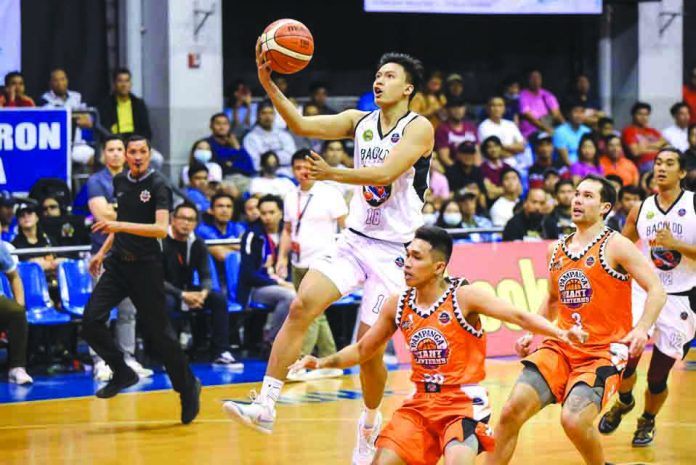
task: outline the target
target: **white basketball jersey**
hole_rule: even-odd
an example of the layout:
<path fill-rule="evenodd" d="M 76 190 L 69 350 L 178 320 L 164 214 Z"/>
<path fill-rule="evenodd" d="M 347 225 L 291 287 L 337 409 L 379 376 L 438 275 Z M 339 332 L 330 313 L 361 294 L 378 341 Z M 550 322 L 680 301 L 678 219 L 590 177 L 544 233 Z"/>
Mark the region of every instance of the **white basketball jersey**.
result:
<path fill-rule="evenodd" d="M 658 204 L 656 195 L 651 196 L 644 201 L 640 208 L 636 224 L 637 231 L 640 238 L 642 251 L 651 261 L 667 293 L 680 293 L 696 287 L 696 262 L 677 251 L 655 246 L 654 241 L 658 230 L 669 227 L 673 236 L 678 240 L 691 244 L 696 244 L 696 201 L 694 192 L 688 191 L 682 191 L 681 195 L 667 211 L 663 211 Z"/>
<path fill-rule="evenodd" d="M 371 238 L 393 242 L 406 243 L 413 240 L 416 229 L 424 224 L 422 213 L 425 192 L 428 187 L 430 163 L 430 154 L 425 154 L 390 186 L 356 186 L 350 205 L 350 209 L 346 224 L 351 229 Z M 363 117 L 355 127 L 354 168 L 382 165 L 393 147 L 401 140 L 405 128 L 419 116 L 416 112 L 407 112 L 388 133 L 382 134 L 380 123 L 380 111 L 376 110 Z"/>

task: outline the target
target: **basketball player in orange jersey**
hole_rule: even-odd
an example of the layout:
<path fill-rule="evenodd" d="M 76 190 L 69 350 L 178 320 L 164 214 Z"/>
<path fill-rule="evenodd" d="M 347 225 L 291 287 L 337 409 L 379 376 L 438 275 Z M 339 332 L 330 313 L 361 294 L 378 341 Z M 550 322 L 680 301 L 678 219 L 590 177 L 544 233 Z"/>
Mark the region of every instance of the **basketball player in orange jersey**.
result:
<path fill-rule="evenodd" d="M 640 354 L 646 343 L 648 330 L 655 321 L 666 299 L 665 292 L 649 263 L 631 241 L 605 226 L 604 219 L 611 210 L 617 196 L 611 184 L 605 178 L 589 175 L 578 184 L 572 204 L 572 220 L 576 226 L 576 232 L 557 241 L 549 247 L 549 295 L 538 312 L 551 321 L 556 320 L 561 328 L 580 327 L 589 333 L 589 338 L 582 347 L 573 347 L 563 342 L 546 339 L 537 350 L 522 361 L 525 366 L 504 407 L 495 430 L 496 450 L 487 457 L 487 465 L 507 465 L 513 454 L 520 429 L 525 422 L 547 405 L 556 402 L 562 403 L 561 423 L 565 432 L 588 465 L 605 465 L 604 453 L 593 420 L 616 390 L 629 355 Z M 645 309 L 638 323 L 632 329 L 631 288 L 632 278 L 647 291 Z M 526 355 L 530 350 L 531 336 L 527 335 L 519 340 L 516 347 L 520 355 Z"/>
<path fill-rule="evenodd" d="M 478 453 L 493 450 L 492 432 L 487 424 L 490 417 L 490 409 L 486 389 L 479 384 L 485 377 L 486 338 L 479 315 L 484 315 L 519 325 L 531 331 L 561 340 L 568 344 L 584 340 L 588 334 L 573 325 L 564 331 L 540 316 L 519 310 L 487 291 L 470 285 L 463 279 L 447 279 L 444 275 L 453 248 L 451 236 L 442 228 L 423 226 L 416 231 L 414 240 L 408 245 L 404 271 L 407 290 L 388 298 L 376 322 L 358 343 L 348 346 L 336 354 L 319 359 L 308 355 L 290 368 L 345 368 L 356 365 L 380 353 L 382 347 L 399 328 L 403 332 L 411 352 L 411 380 L 416 386 L 416 394 L 404 402 L 377 439 L 378 450 L 372 465 L 434 465 L 444 455 L 446 465 L 472 465 Z"/>
<path fill-rule="evenodd" d="M 355 138 L 354 169 L 339 169 L 331 167 L 314 153 L 310 159 L 312 179 L 331 180 L 356 186 L 346 223 L 333 255 L 313 264 L 301 284 L 288 316 L 275 340 L 260 393 L 250 405 L 226 402 L 223 409 L 234 420 L 265 433 L 271 433 L 276 415 L 275 407 L 290 365 L 299 357 L 304 334 L 313 320 L 335 301 L 359 287 L 363 288 L 358 339 L 374 324 L 386 299 L 404 287 L 403 267 L 405 251 L 404 244 L 413 241 L 415 230 L 423 224 L 422 208 L 429 177 L 430 158 L 434 143 L 434 130 L 427 119 L 409 110 L 409 104 L 422 80 L 422 66 L 419 61 L 407 55 L 395 53 L 385 54 L 380 60 L 373 84 L 375 102 L 380 109 L 372 112 L 348 110 L 336 115 L 304 117 L 271 80 L 271 68 L 260 42 L 257 48 L 258 77 L 261 84 L 291 131 L 297 135 L 328 140 Z M 374 443 L 381 426 L 381 415 L 378 409 L 382 399 L 387 373 L 382 360 L 383 347 L 379 354 L 361 363 L 360 375 L 364 404 L 357 431 L 357 445 L 353 452 L 353 465 L 370 464 L 375 451 Z"/>

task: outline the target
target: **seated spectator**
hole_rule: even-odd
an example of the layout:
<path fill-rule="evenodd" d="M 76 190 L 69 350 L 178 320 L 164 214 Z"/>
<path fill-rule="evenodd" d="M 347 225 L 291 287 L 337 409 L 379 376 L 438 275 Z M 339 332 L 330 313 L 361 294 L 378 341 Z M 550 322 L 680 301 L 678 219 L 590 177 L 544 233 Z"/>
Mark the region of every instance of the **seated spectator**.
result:
<path fill-rule="evenodd" d="M 343 141 L 339 140 L 327 140 L 323 142 L 321 152 L 322 156 L 331 167 L 348 168 L 353 167 L 353 160 L 351 155 L 347 151 Z"/>
<path fill-rule="evenodd" d="M 531 188 L 528 193 L 522 205 L 522 209 L 509 220 L 505 226 L 503 233 L 503 241 L 537 241 L 542 239 L 542 211 L 546 203 L 546 195 L 543 190 L 536 188 Z"/>
<path fill-rule="evenodd" d="M 292 156 L 296 151 L 296 147 L 293 138 L 288 131 L 274 128 L 274 121 L 276 116 L 274 108 L 270 102 L 266 101 L 259 104 L 257 122 L 243 139 L 243 146 L 250 156 L 254 167 L 255 171 L 260 171 L 262 154 L 271 151 L 275 153 L 280 163 L 281 172 L 291 177 L 290 161 Z"/>
<path fill-rule="evenodd" d="M 439 215 L 435 206 L 432 201 L 425 201 L 422 211 L 423 214 L 424 224 L 430 226 L 434 225 L 437 221 Z"/>
<path fill-rule="evenodd" d="M 481 123 L 478 128 L 478 139 L 481 141 L 493 136 L 498 137 L 502 145 L 502 157 L 505 162 L 516 169 L 526 171 L 531 163 L 530 161 L 526 160 L 525 153 L 526 142 L 519 129 L 515 123 L 504 118 L 505 106 L 505 101 L 503 97 L 495 96 L 489 99 L 487 104 L 488 118 Z"/>
<path fill-rule="evenodd" d="M 635 205 L 639 205 L 644 199 L 644 191 L 640 188 L 636 186 L 627 186 L 619 189 L 618 202 L 619 207 L 611 213 L 607 220 L 607 225 L 611 228 L 619 232 L 622 231 L 627 219 L 628 215 Z"/>
<path fill-rule="evenodd" d="M 232 94 L 229 98 L 229 106 L 231 111 L 231 115 L 228 120 L 229 125 L 231 121 L 231 126 L 226 133 L 235 137 L 242 137 L 251 128 L 257 117 L 257 104 L 252 101 L 252 93 L 250 87 L 242 80 L 237 80 L 231 85 Z M 237 148 L 240 146 L 237 142 Z"/>
<path fill-rule="evenodd" d="M 8 344 L 8 381 L 12 384 L 25 385 L 33 383 L 32 377 L 26 373 L 28 329 L 22 280 L 17 271 L 17 259 L 11 255 L 13 245 L 0 241 L 0 271 L 6 276 L 15 297 L 14 301 L 5 296 L 0 296 L 0 325 L 9 331 Z"/>
<path fill-rule="evenodd" d="M 574 184 L 578 184 L 580 180 L 589 174 L 603 176 L 603 170 L 599 164 L 599 153 L 597 144 L 591 134 L 586 134 L 580 139 L 578 151 L 578 161 L 570 166 L 570 172 Z"/>
<path fill-rule="evenodd" d="M 247 225 L 254 223 L 260 219 L 260 213 L 258 209 L 258 202 L 261 196 L 257 195 L 253 195 L 248 197 L 244 203 L 244 218 Z"/>
<path fill-rule="evenodd" d="M 237 138 L 230 130 L 230 122 L 226 114 L 222 113 L 216 113 L 210 119 L 210 125 L 211 135 L 206 139 L 212 152 L 212 161 L 218 164 L 222 169 L 224 179 L 231 182 L 237 187 L 240 192 L 244 192 L 248 191 L 251 176 L 255 174 L 254 166 L 251 158 L 244 148 L 242 147 Z"/>
<path fill-rule="evenodd" d="M 690 110 L 690 124 L 696 124 L 696 66 L 692 66 L 687 82 L 683 86 L 683 101 L 689 106 Z"/>
<path fill-rule="evenodd" d="M 584 74 L 580 74 L 575 78 L 573 89 L 566 98 L 565 103 L 578 102 L 584 107 L 584 123 L 592 127 L 596 127 L 599 119 L 604 116 L 598 100 L 591 92 L 590 78 Z"/>
<path fill-rule="evenodd" d="M 200 311 L 207 308 L 211 310 L 212 316 L 210 355 L 213 364 L 231 367 L 241 367 L 230 352 L 229 333 L 229 319 L 226 298 L 221 292 L 212 290 L 211 270 L 209 268 L 208 251 L 204 242 L 192 234 L 199 218 L 195 205 L 183 202 L 174 209 L 168 236 L 162 241 L 164 277 L 167 310 L 172 311 Z M 194 284 L 193 279 L 194 272 L 198 275 L 199 284 Z"/>
<path fill-rule="evenodd" d="M 309 103 L 315 105 L 319 111 L 318 115 L 331 115 L 339 113 L 334 109 L 327 105 L 328 98 L 328 92 L 326 84 L 319 82 L 315 82 L 310 85 L 309 92 Z"/>
<path fill-rule="evenodd" d="M 657 153 L 659 149 L 667 144 L 659 131 L 649 126 L 649 121 L 651 110 L 651 105 L 643 102 L 637 102 L 631 107 L 632 124 L 624 128 L 621 139 L 627 150 L 626 155 L 629 159 L 637 164 L 638 168 L 641 173 L 651 170 Z"/>
<path fill-rule="evenodd" d="M 542 87 L 542 76 L 540 70 L 532 70 L 528 76 L 528 88 L 523 89 L 520 93 L 519 101 L 520 109 L 520 129 L 522 134 L 525 138 L 529 138 L 534 132 L 541 131 L 552 134 L 554 123 L 564 123 L 563 117 L 559 110 L 559 103 L 555 96 L 549 91 Z"/>
<path fill-rule="evenodd" d="M 12 242 L 16 235 L 18 230 L 17 221 L 14 211 L 15 201 L 12 195 L 6 190 L 0 191 L 0 214 L 1 240 L 7 242 Z"/>
<path fill-rule="evenodd" d="M 520 101 L 519 102 L 520 94 L 520 81 L 515 77 L 508 77 L 503 83 L 503 96 L 505 103 L 505 111 L 502 118 L 513 122 L 517 125 L 519 125 Z"/>
<path fill-rule="evenodd" d="M 618 136 L 612 135 L 607 138 L 605 143 L 607 148 L 606 154 L 600 157 L 600 164 L 604 172 L 605 176 L 615 174 L 621 178 L 624 186 L 633 185 L 638 185 L 639 181 L 639 173 L 634 163 L 629 160 L 624 156 L 621 140 Z"/>
<path fill-rule="evenodd" d="M 543 184 L 542 188 L 552 200 L 552 209 L 555 204 L 553 200 L 555 192 L 556 184 L 561 181 L 561 177 L 557 169 L 551 167 L 544 171 L 543 176 Z"/>
<path fill-rule="evenodd" d="M 195 229 L 196 236 L 204 240 L 213 239 L 223 239 L 240 238 L 246 230 L 245 224 L 233 221 L 234 213 L 234 200 L 232 196 L 224 192 L 219 192 L 212 197 L 210 203 L 210 208 L 211 216 L 208 222 L 201 222 Z M 238 251 L 240 247 L 239 244 L 229 244 L 225 245 L 220 245 L 210 246 L 208 250 L 215 260 L 221 263 L 225 260 L 228 254 L 234 251 Z"/>
<path fill-rule="evenodd" d="M 597 131 L 595 137 L 596 142 L 597 140 L 598 154 L 606 153 L 606 138 L 611 135 L 615 135 L 620 136 L 619 132 L 615 130 L 614 125 L 614 120 L 608 117 L 603 117 L 598 120 L 597 126 Z"/>
<path fill-rule="evenodd" d="M 568 180 L 561 180 L 555 184 L 555 189 L 554 194 L 556 206 L 550 214 L 544 216 L 542 220 L 542 237 L 545 239 L 557 239 L 562 236 L 566 236 L 575 231 L 575 227 L 571 217 L 571 208 L 575 192 L 575 187 L 572 181 Z"/>
<path fill-rule="evenodd" d="M 242 237 L 242 241 L 245 245 L 242 250 L 238 290 L 237 294 L 240 303 L 245 306 L 249 300 L 270 306 L 273 310 L 270 319 L 265 328 L 263 341 L 266 350 L 270 349 L 271 345 L 288 314 L 290 305 L 295 296 L 294 285 L 275 274 L 274 269 L 276 264 L 280 241 L 280 233 L 283 227 L 282 222 L 282 215 L 283 209 L 282 200 L 276 196 L 268 195 L 259 199 L 260 222 L 251 227 Z"/>
<path fill-rule="evenodd" d="M 295 146 L 299 149 L 306 148 L 318 153 L 321 153 L 324 141 L 317 139 L 313 139 L 291 133 L 292 136 L 295 142 Z M 319 107 L 313 103 L 309 102 L 303 106 L 302 111 L 303 116 L 309 117 L 319 115 L 320 113 Z"/>
<path fill-rule="evenodd" d="M 113 74 L 113 91 L 98 107 L 101 125 L 113 134 L 119 134 L 123 137 L 136 134 L 151 140 L 152 134 L 147 107 L 144 101 L 131 93 L 132 85 L 130 71 L 126 68 L 117 68 Z"/>
<path fill-rule="evenodd" d="M 610 183 L 616 192 L 620 192 L 620 191 L 623 187 L 623 181 L 620 177 L 615 174 L 607 174 L 609 175 L 605 175 L 605 177 Z M 615 211 L 619 208 L 618 203 L 616 203 L 613 210 Z"/>
<path fill-rule="evenodd" d="M 56 197 L 46 196 L 41 201 L 42 216 L 40 220 L 40 225 L 44 232 L 50 237 L 54 238 L 57 246 L 69 246 L 86 245 L 90 244 L 90 233 L 85 224 L 85 217 L 69 214 Z M 73 253 L 69 254 L 63 254 L 64 257 L 79 259 L 79 253 Z"/>
<path fill-rule="evenodd" d="M 453 156 L 458 146 L 464 142 L 477 143 L 477 130 L 474 124 L 465 120 L 466 112 L 466 106 L 464 101 L 460 99 L 451 99 L 445 104 L 447 119 L 438 126 L 435 132 L 435 147 L 439 161 L 446 167 L 453 165 Z"/>
<path fill-rule="evenodd" d="M 470 192 L 476 194 L 477 200 L 477 206 L 476 213 L 478 216 L 482 216 L 489 217 L 489 213 L 488 208 L 489 203 L 487 198 L 485 194 L 480 188 L 478 184 L 474 182 L 470 182 L 465 184 L 463 188 L 456 193 L 455 194 L 455 198 L 460 198 L 461 200 L 461 195 L 466 192 Z"/>
<path fill-rule="evenodd" d="M 491 228 L 492 224 L 488 218 L 476 214 L 478 206 L 477 200 L 478 196 L 476 192 L 468 190 L 456 195 L 455 200 L 458 204 L 461 212 L 462 218 L 460 227 L 464 229 Z M 489 242 L 491 239 L 491 233 L 470 233 L 467 241 L 476 243 L 481 242 Z"/>
<path fill-rule="evenodd" d="M 464 84 L 463 79 L 461 75 L 457 73 L 452 73 L 447 76 L 445 83 L 446 85 L 445 96 L 448 102 L 451 99 L 455 99 L 464 100 Z"/>
<path fill-rule="evenodd" d="M 686 175 L 685 182 L 686 188 L 693 191 L 696 191 L 696 124 L 691 124 L 688 129 L 688 134 L 689 148 L 684 153 Z"/>
<path fill-rule="evenodd" d="M 450 192 L 457 192 L 464 188 L 464 186 L 470 182 L 476 182 L 482 191 L 486 192 L 485 188 L 484 177 L 480 167 L 476 166 L 476 146 L 469 142 L 465 142 L 457 146 L 453 165 L 446 168 L 445 173 L 449 186 Z"/>
<path fill-rule="evenodd" d="M 262 154 L 260 165 L 261 175 L 252 180 L 249 190 L 251 194 L 255 194 L 283 196 L 294 189 L 295 185 L 288 178 L 277 175 L 279 168 L 279 158 L 274 151 L 269 151 Z M 307 154 L 309 154 L 309 150 L 303 149 Z"/>
<path fill-rule="evenodd" d="M 553 134 L 553 145 L 558 154 L 557 160 L 561 162 L 566 166 L 570 166 L 578 161 L 578 150 L 580 139 L 585 135 L 591 133 L 591 129 L 587 126 L 583 124 L 584 118 L 584 108 L 580 102 L 573 102 L 568 104 L 566 111 L 567 121 L 556 128 Z"/>
<path fill-rule="evenodd" d="M 442 203 L 436 223 L 436 226 L 447 229 L 456 229 L 461 228 L 463 215 L 458 203 L 453 199 L 447 199 Z"/>
<path fill-rule="evenodd" d="M 190 201 L 192 201 L 196 206 L 198 211 L 207 212 L 210 208 L 210 190 L 208 186 L 209 171 L 206 165 L 195 160 L 188 168 L 189 181 L 185 191 Z"/>
<path fill-rule="evenodd" d="M 662 131 L 662 134 L 667 143 L 672 146 L 683 152 L 689 148 L 688 133 L 687 135 L 690 118 L 690 110 L 688 105 L 683 102 L 677 102 L 670 109 L 670 113 L 674 120 L 674 124 Z"/>
<path fill-rule="evenodd" d="M 558 161 L 554 162 L 552 157 L 554 149 L 551 135 L 545 132 L 535 133 L 531 140 L 535 158 L 535 163 L 529 169 L 529 188 L 543 188 L 545 175 L 549 169 L 553 169 L 561 179 L 570 179 L 570 173 L 568 169 L 562 162 Z"/>
<path fill-rule="evenodd" d="M 435 129 L 440 123 L 445 117 L 444 112 L 444 108 L 447 101 L 442 91 L 442 73 L 435 71 L 429 75 L 423 90 L 416 93 L 411 102 L 410 106 L 411 110 L 427 118 L 432 124 Z"/>
<path fill-rule="evenodd" d="M 22 107 L 36 107 L 33 99 L 25 94 L 26 89 L 23 75 L 18 71 L 13 71 L 6 74 L 4 78 L 4 91 L 0 95 L 0 108 L 5 107 L 9 108 Z"/>
<path fill-rule="evenodd" d="M 646 194 L 648 196 L 658 193 L 656 180 L 654 176 L 654 171 L 649 171 L 642 174 L 639 182 L 639 186 Z"/>
<path fill-rule="evenodd" d="M 501 173 L 503 192 L 501 196 L 492 204 L 490 211 L 490 216 L 494 226 L 505 226 L 507 222 L 511 219 L 514 213 L 514 209 L 519 201 L 522 191 L 522 187 L 519 174 L 514 168 L 508 168 Z"/>
<path fill-rule="evenodd" d="M 181 177 L 181 181 L 182 185 L 187 185 L 189 181 L 189 167 L 195 162 L 203 164 L 208 169 L 208 182 L 221 183 L 223 178 L 222 169 L 218 163 L 212 161 L 213 153 L 210 144 L 207 139 L 200 139 L 192 145 L 187 165 L 182 168 Z"/>
<path fill-rule="evenodd" d="M 510 166 L 501 160 L 502 150 L 502 145 L 500 139 L 496 136 L 490 136 L 481 143 L 481 150 L 484 160 L 480 168 L 481 172 L 484 177 L 484 182 L 486 190 L 490 199 L 495 199 L 502 193 L 501 184 L 501 173 Z"/>

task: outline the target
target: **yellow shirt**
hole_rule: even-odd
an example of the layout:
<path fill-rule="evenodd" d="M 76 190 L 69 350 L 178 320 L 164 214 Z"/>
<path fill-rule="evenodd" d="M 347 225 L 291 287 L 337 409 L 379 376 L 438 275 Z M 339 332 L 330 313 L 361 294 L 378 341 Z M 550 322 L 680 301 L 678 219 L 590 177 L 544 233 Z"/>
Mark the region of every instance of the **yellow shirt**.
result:
<path fill-rule="evenodd" d="M 117 123 L 112 126 L 111 132 L 115 134 L 130 133 L 134 132 L 134 125 L 131 99 L 129 98 L 122 100 L 117 97 Z"/>

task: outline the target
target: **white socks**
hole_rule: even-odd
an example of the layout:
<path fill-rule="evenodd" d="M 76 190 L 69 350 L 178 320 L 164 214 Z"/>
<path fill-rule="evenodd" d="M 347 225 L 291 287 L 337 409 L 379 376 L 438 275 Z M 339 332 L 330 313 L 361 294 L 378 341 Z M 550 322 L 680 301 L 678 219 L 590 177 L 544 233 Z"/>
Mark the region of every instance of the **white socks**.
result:
<path fill-rule="evenodd" d="M 363 405 L 362 418 L 362 423 L 365 428 L 371 428 L 375 423 L 376 418 L 379 412 L 379 407 L 374 409 L 370 409 Z"/>
<path fill-rule="evenodd" d="M 263 383 L 259 397 L 260 400 L 267 405 L 273 409 L 280 395 L 284 382 L 275 378 L 268 376 L 264 376 Z"/>

